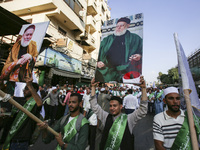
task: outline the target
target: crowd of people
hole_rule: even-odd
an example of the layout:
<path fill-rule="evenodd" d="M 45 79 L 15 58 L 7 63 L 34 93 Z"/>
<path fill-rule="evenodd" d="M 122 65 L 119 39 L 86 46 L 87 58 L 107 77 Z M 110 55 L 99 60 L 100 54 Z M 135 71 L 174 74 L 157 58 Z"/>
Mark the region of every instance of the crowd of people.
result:
<path fill-rule="evenodd" d="M 170 149 L 178 133 L 182 126 L 184 119 L 184 113 L 180 108 L 180 95 L 178 89 L 174 87 L 161 87 L 157 88 L 149 87 L 148 89 L 142 76 L 140 82 L 141 84 L 136 87 L 120 86 L 111 86 L 109 87 L 103 84 L 99 86 L 99 83 L 92 79 L 90 86 L 83 86 L 78 88 L 77 86 L 64 84 L 61 88 L 59 85 L 46 87 L 46 84 L 39 86 L 32 82 L 32 78 L 25 79 L 26 83 L 26 87 L 24 89 L 24 97 L 20 99 L 14 99 L 20 103 L 25 108 L 38 117 L 41 117 L 40 113 L 43 105 L 44 106 L 43 121 L 42 123 L 36 123 L 19 110 L 13 109 L 10 119 L 6 118 L 1 124 L 0 129 L 4 129 L 1 138 L 1 143 L 3 143 L 3 149 L 20 149 L 18 150 L 28 149 L 28 146 L 36 140 L 40 133 L 42 133 L 43 142 L 48 143 L 55 139 L 57 140 L 58 144 L 56 149 L 72 149 L 70 150 L 86 149 L 87 146 L 89 150 L 101 149 L 99 150 L 108 149 L 134 149 L 134 140 L 133 129 L 138 120 L 142 119 L 148 113 L 155 115 L 153 126 L 153 132 L 156 149 Z M 52 127 L 59 135 L 56 136 L 47 130 L 48 126 Z M 176 131 L 170 128 L 170 132 L 167 126 L 174 126 Z M 1 108 L 1 113 L 5 111 L 5 108 Z"/>

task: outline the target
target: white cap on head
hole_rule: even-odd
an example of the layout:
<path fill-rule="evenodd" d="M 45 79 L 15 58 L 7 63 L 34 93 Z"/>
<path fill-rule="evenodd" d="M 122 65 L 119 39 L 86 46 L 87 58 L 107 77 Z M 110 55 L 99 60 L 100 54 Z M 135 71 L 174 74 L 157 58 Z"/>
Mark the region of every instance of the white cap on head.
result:
<path fill-rule="evenodd" d="M 105 91 L 105 88 L 101 88 L 100 92 L 101 90 L 101 92 Z"/>
<path fill-rule="evenodd" d="M 61 92 L 63 95 L 63 90 L 58 91 Z"/>
<path fill-rule="evenodd" d="M 164 93 L 165 97 L 166 95 L 171 93 L 175 93 L 179 94 L 178 89 L 174 87 L 169 87 L 165 89 L 164 88 Z"/>
<path fill-rule="evenodd" d="M 54 86 L 52 87 L 52 91 L 58 88 Z"/>

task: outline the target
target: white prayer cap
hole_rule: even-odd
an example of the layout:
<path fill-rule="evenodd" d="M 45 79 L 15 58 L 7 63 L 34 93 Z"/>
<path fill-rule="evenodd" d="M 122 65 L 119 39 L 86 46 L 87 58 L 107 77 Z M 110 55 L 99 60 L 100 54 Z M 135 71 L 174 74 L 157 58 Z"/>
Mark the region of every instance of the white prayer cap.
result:
<path fill-rule="evenodd" d="M 63 90 L 58 91 L 61 92 L 63 95 Z"/>
<path fill-rule="evenodd" d="M 52 87 L 52 91 L 58 88 L 54 86 Z"/>
<path fill-rule="evenodd" d="M 101 92 L 105 91 L 105 88 L 101 88 L 100 92 L 101 90 Z"/>
<path fill-rule="evenodd" d="M 171 93 L 175 93 L 179 94 L 178 89 L 174 87 L 169 87 L 165 89 L 164 88 L 164 93 L 165 97 L 166 95 Z"/>

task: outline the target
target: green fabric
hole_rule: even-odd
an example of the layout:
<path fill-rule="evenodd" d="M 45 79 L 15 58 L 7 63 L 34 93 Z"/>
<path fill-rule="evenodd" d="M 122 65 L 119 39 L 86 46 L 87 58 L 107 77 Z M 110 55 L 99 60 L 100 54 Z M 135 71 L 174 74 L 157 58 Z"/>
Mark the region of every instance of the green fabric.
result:
<path fill-rule="evenodd" d="M 187 112 L 185 112 L 185 118 L 182 126 L 177 135 L 173 144 L 171 148 L 171 150 L 192 150 L 192 145 L 190 135 L 188 120 Z M 196 130 L 197 135 L 198 135 L 200 134 L 200 118 L 197 118 L 195 115 L 194 118 L 194 122 Z M 198 136 L 196 137 L 199 138 Z"/>
<path fill-rule="evenodd" d="M 115 81 L 120 81 L 122 76 L 121 77 L 120 71 L 124 71 L 131 65 L 129 59 L 130 56 L 136 54 L 142 54 L 142 40 L 137 34 L 129 33 L 131 32 L 127 30 L 127 32 L 125 36 L 125 57 L 125 63 L 127 64 L 118 66 L 115 68 L 111 68 L 107 67 L 101 68 L 97 68 L 98 71 L 103 75 L 104 81 L 104 82 Z M 98 61 L 102 61 L 105 65 L 106 66 L 108 65 L 108 61 L 106 57 L 106 55 L 110 48 L 112 44 L 116 37 L 112 34 L 105 38 L 101 41 L 100 50 Z"/>
<path fill-rule="evenodd" d="M 136 92 L 132 95 L 135 96 L 139 93 L 137 92 Z"/>
<path fill-rule="evenodd" d="M 109 132 L 107 141 L 106 142 L 105 148 L 103 149 L 108 150 L 118 150 L 120 146 L 123 136 L 126 126 L 127 122 L 127 115 L 125 114 L 121 114 L 114 122 Z"/>
<path fill-rule="evenodd" d="M 13 123 L 12 124 L 11 128 L 4 143 L 2 150 L 8 150 L 10 146 L 10 142 L 13 137 L 17 132 L 28 116 L 23 112 L 21 111 L 20 110 L 16 117 Z M 32 96 L 24 105 L 23 107 L 29 111 L 31 111 L 35 105 L 36 103 L 34 99 L 33 98 Z"/>
<path fill-rule="evenodd" d="M 120 91 L 119 90 L 119 95 L 122 96 L 122 92 Z"/>
<path fill-rule="evenodd" d="M 63 141 L 66 143 L 68 143 L 72 138 L 73 137 L 75 136 L 77 132 L 76 127 L 76 123 L 78 116 L 75 117 L 75 118 L 68 123 L 67 122 L 67 126 L 66 124 L 64 128 L 64 132 Z M 59 146 L 58 144 L 56 150 L 61 150 L 60 144 Z"/>
<path fill-rule="evenodd" d="M 41 73 L 39 79 L 39 84 L 41 87 L 44 83 L 45 75 L 45 70 L 41 71 Z"/>
<path fill-rule="evenodd" d="M 154 92 L 149 95 L 149 99 L 151 99 L 153 97 L 154 93 Z"/>
<path fill-rule="evenodd" d="M 117 91 L 113 91 L 112 94 L 113 96 L 117 96 Z"/>
<path fill-rule="evenodd" d="M 65 149 L 70 150 L 85 150 L 86 146 L 87 148 L 87 144 L 89 129 L 89 123 L 86 118 L 83 118 L 81 124 L 81 128 L 79 132 L 79 137 L 77 142 L 76 143 L 76 139 L 75 137 L 77 136 L 72 137 L 72 138 L 67 144 L 67 148 Z M 63 118 L 64 117 L 60 118 L 56 124 L 54 125 L 53 129 L 57 132 L 61 132 L 62 135 L 64 135 L 64 128 L 68 121 L 68 119 L 66 119 L 64 123 L 61 126 L 61 122 Z M 46 138 L 42 140 L 44 141 L 43 142 L 47 143 L 46 144 L 51 142 L 51 141 L 55 139 L 55 137 L 52 133 L 48 132 L 48 134 Z"/>
<path fill-rule="evenodd" d="M 158 93 L 156 97 L 157 99 L 161 97 L 164 92 L 163 89 L 162 91 Z"/>

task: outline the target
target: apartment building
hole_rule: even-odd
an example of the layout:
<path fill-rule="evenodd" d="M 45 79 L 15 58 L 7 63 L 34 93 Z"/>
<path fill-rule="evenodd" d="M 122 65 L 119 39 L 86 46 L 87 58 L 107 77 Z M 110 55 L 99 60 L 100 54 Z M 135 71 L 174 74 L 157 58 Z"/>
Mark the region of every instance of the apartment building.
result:
<path fill-rule="evenodd" d="M 0 0 L 0 6 L 4 8 L 18 16 L 24 20 L 30 23 L 36 23 L 40 22 L 51 21 L 47 30 L 48 36 L 44 40 L 43 45 L 41 49 L 41 55 L 38 56 L 38 61 L 34 71 L 38 76 L 40 84 L 46 83 L 55 85 L 56 84 L 61 84 L 67 83 L 71 84 L 84 83 L 88 83 L 94 75 L 97 57 L 98 57 L 101 35 L 101 27 L 105 21 L 110 19 L 110 11 L 106 0 L 27 0 Z M 50 51 L 56 54 L 62 54 L 62 56 L 70 61 L 72 67 L 78 66 L 78 71 L 70 70 L 66 70 L 64 67 L 52 66 L 41 62 L 41 60 L 47 59 L 49 50 Z"/>
<path fill-rule="evenodd" d="M 188 56 L 188 61 L 189 65 L 194 81 L 196 85 L 200 85 L 200 49 L 197 49 Z"/>

